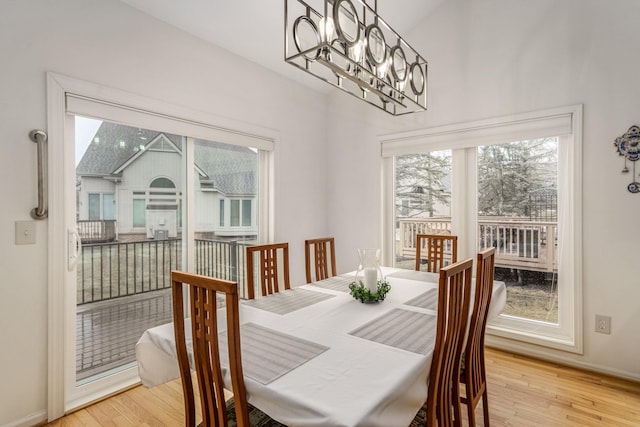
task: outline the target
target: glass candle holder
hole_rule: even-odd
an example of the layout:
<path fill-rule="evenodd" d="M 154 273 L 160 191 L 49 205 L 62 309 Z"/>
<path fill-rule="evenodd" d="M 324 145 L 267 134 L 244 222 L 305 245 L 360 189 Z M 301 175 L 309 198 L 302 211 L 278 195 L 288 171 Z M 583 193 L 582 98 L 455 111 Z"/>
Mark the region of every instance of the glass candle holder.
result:
<path fill-rule="evenodd" d="M 380 250 L 372 248 L 364 248 L 358 249 L 359 259 L 359 265 L 356 273 L 355 282 L 362 280 L 363 284 L 372 294 L 377 292 L 378 281 L 383 279 L 379 261 L 380 255 Z"/>

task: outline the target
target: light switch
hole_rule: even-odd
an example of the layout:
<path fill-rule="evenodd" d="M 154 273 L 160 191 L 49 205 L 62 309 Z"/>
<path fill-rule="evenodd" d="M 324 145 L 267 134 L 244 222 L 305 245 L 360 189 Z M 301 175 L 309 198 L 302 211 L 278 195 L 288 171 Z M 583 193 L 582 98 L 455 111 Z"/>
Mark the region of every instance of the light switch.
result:
<path fill-rule="evenodd" d="M 36 244 L 36 225 L 35 221 L 15 221 L 15 245 Z"/>

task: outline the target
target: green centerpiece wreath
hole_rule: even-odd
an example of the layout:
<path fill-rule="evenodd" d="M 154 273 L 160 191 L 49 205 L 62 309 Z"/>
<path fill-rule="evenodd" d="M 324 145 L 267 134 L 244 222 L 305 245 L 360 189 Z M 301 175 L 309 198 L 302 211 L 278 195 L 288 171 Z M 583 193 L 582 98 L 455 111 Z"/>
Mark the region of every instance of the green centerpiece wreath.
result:
<path fill-rule="evenodd" d="M 356 299 L 364 303 L 373 303 L 383 301 L 391 288 L 386 279 L 384 279 L 377 282 L 377 288 L 376 292 L 372 292 L 366 287 L 364 285 L 362 281 L 355 282 L 355 281 L 349 284 L 350 294 Z"/>

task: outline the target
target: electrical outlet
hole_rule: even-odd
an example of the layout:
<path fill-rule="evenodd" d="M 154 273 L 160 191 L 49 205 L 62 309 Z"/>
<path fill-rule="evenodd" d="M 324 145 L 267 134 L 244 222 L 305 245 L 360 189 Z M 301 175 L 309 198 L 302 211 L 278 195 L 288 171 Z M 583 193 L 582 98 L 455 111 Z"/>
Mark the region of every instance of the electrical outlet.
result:
<path fill-rule="evenodd" d="M 611 333 L 611 317 L 609 316 L 600 315 L 596 315 L 595 322 L 595 331 L 600 333 L 609 334 Z"/>

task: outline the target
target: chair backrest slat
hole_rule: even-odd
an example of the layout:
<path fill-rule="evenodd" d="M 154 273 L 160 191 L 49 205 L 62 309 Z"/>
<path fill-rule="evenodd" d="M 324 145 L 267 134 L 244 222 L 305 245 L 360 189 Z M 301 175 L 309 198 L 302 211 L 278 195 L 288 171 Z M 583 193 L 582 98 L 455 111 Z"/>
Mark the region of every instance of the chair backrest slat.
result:
<path fill-rule="evenodd" d="M 260 280 L 261 296 L 270 295 L 277 292 L 290 289 L 288 243 L 278 243 L 252 246 L 246 247 L 246 269 L 248 290 L 247 294 L 249 299 L 255 299 L 254 260 L 254 254 L 259 253 L 258 275 Z M 282 267 L 282 279 L 279 272 Z M 282 265 L 278 264 L 281 259 Z"/>
<path fill-rule="evenodd" d="M 314 281 L 323 280 L 336 275 L 335 242 L 333 237 L 319 238 L 305 240 L 305 256 L 306 278 L 308 284 Z M 312 251 L 313 257 L 314 275 L 312 275 Z"/>
<path fill-rule="evenodd" d="M 417 234 L 415 243 L 416 251 L 415 270 L 420 272 L 423 261 L 426 263 L 426 271 L 435 273 L 439 272 L 441 268 L 445 266 L 445 253 L 451 250 L 451 255 L 450 264 L 457 262 L 457 236 L 449 235 Z"/>

